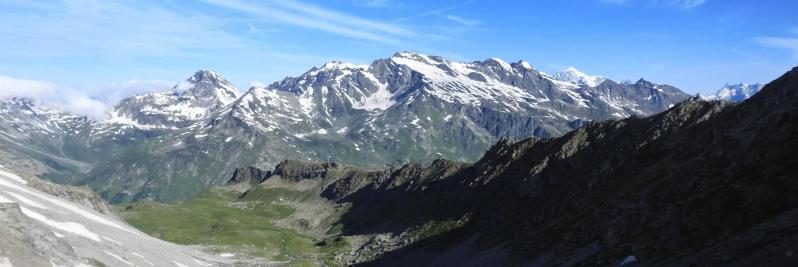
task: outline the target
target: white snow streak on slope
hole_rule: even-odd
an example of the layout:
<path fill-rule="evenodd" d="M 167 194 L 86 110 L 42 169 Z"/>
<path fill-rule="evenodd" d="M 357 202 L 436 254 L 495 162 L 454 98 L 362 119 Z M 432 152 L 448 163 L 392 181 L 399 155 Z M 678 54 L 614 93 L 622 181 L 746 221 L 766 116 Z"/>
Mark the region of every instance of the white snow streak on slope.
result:
<path fill-rule="evenodd" d="M 26 184 L 29 183 L 19 176 L 13 173 L 8 172 L 2 169 L 2 167 L 0 167 L 0 175 L 2 175 L 12 179 L 13 180 L 22 184 Z"/>
<path fill-rule="evenodd" d="M 5 192 L 7 193 L 14 198 L 25 204 L 39 209 L 44 209 L 46 211 L 47 207 L 37 202 L 15 193 L 11 192 Z"/>
<path fill-rule="evenodd" d="M 113 253 L 106 250 L 103 250 L 104 253 L 130 266 L 135 266 L 132 262 L 128 261 L 125 259 Z"/>
<path fill-rule="evenodd" d="M 15 202 L 14 202 L 7 198 L 2 195 L 0 195 L 0 203 L 17 203 Z"/>
<path fill-rule="evenodd" d="M 26 194 L 38 197 L 64 209 L 68 210 L 81 216 L 96 222 L 119 229 L 144 238 L 150 238 L 141 234 L 115 223 L 91 212 L 87 211 L 67 202 L 45 194 L 25 188 L 7 180 L 0 179 L 0 186 L 5 186 Z"/>
<path fill-rule="evenodd" d="M 11 263 L 9 258 L 5 257 L 0 257 L 0 267 L 14 267 Z"/>
<path fill-rule="evenodd" d="M 52 220 L 43 215 L 36 212 L 30 210 L 25 207 L 20 206 L 22 213 L 31 218 L 56 228 L 63 231 L 82 236 L 93 240 L 99 242 L 101 241 L 100 236 L 90 231 L 83 225 L 78 223 L 72 222 L 60 222 Z"/>
<path fill-rule="evenodd" d="M 380 83 L 374 76 L 371 72 L 362 72 L 372 83 L 378 86 L 378 90 L 374 92 L 370 95 L 363 98 L 362 102 L 352 101 L 352 108 L 358 109 L 371 110 L 377 109 L 380 110 L 384 110 L 394 105 L 397 101 L 392 100 L 393 95 L 387 88 L 387 84 Z"/>
<path fill-rule="evenodd" d="M 31 222 L 49 229 L 57 237 L 69 244 L 78 256 L 94 258 L 111 266 L 125 266 L 126 262 L 142 266 L 169 266 L 174 265 L 173 261 L 187 262 L 191 263 L 194 258 L 207 263 L 216 263 L 222 265 L 232 262 L 215 255 L 209 255 L 195 249 L 170 243 L 150 237 L 124 224 L 97 212 L 66 200 L 62 200 L 56 197 L 27 186 L 8 175 L 0 175 L 0 203 L 18 203 L 22 215 L 29 217 Z M 41 210 L 34 207 L 29 203 L 21 202 L 17 196 L 21 196 L 26 199 L 35 201 L 46 208 Z M 146 253 L 147 258 L 136 256 L 132 251 Z M 122 259 L 123 263 L 117 262 L 118 258 L 110 254 L 118 256 Z M 103 249 L 111 253 L 103 253 Z M 192 263 L 192 266 L 201 265 Z"/>

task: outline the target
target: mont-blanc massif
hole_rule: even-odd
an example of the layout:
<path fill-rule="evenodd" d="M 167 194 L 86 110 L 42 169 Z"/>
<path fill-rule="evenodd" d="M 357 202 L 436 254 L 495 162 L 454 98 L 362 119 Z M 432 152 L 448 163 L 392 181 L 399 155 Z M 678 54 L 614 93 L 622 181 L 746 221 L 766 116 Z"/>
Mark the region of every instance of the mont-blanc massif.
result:
<path fill-rule="evenodd" d="M 120 1 L 81 0 L 35 1 L 0 0 L 0 267 L 77 266 L 653 266 L 798 266 L 798 16 L 798 1 L 756 2 L 709 0 L 422 1 L 404 0 L 272 0 Z"/>

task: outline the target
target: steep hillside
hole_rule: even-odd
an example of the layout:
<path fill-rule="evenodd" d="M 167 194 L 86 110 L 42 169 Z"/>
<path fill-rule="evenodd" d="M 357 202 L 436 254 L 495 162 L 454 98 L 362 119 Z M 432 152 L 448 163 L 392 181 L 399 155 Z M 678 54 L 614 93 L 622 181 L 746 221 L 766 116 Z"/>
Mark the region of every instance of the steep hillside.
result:
<path fill-rule="evenodd" d="M 28 181 L 0 166 L 0 241 L 0 265 L 7 266 L 167 266 L 207 266 L 232 264 L 236 261 L 222 257 L 210 255 L 192 248 L 177 245 L 153 238 L 118 220 L 106 203 L 87 190 L 65 187 L 38 181 Z M 249 262 L 245 258 L 242 264 Z"/>

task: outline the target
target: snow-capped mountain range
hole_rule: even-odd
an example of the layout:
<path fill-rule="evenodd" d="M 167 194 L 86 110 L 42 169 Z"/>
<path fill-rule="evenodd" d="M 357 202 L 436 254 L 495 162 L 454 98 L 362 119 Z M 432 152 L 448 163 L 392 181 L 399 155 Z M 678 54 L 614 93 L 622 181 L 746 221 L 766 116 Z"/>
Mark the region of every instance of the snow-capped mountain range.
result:
<path fill-rule="evenodd" d="M 722 100 L 734 102 L 739 102 L 751 97 L 759 91 L 764 85 L 759 83 L 752 84 L 744 83 L 738 84 L 727 84 L 716 92 L 715 94 L 706 96 L 701 96 L 702 98 L 710 100 Z"/>
<path fill-rule="evenodd" d="M 333 160 L 351 164 L 370 166 L 444 158 L 463 161 L 474 161 L 499 138 L 551 137 L 561 135 L 588 122 L 647 115 L 662 111 L 689 97 L 679 89 L 642 80 L 620 84 L 605 78 L 586 75 L 572 68 L 553 76 L 541 73 L 525 61 L 509 63 L 497 58 L 471 62 L 454 62 L 441 57 L 409 52 L 402 52 L 366 65 L 331 62 L 266 86 L 254 86 L 242 94 L 220 75 L 208 70 L 200 71 L 168 92 L 139 95 L 128 98 L 116 105 L 109 121 L 95 122 L 62 112 L 54 118 L 46 113 L 21 111 L 13 107 L 13 101 L 6 101 L 0 113 L 0 129 L 5 140 L 24 144 L 13 147 L 34 159 L 54 157 L 80 162 L 81 168 L 50 167 L 45 173 L 52 179 L 61 182 L 90 185 L 109 201 L 118 202 L 147 198 L 174 200 L 187 198 L 209 186 L 223 182 L 234 168 L 249 165 L 268 169 L 283 159 Z M 15 118 L 40 115 L 41 119 L 33 120 Z M 60 121 L 58 127 L 48 125 Z"/>
<path fill-rule="evenodd" d="M 591 76 L 581 72 L 573 67 L 567 67 L 559 72 L 552 76 L 558 80 L 565 81 L 575 83 L 581 85 L 586 85 L 592 87 L 597 86 L 608 79 L 601 76 Z"/>

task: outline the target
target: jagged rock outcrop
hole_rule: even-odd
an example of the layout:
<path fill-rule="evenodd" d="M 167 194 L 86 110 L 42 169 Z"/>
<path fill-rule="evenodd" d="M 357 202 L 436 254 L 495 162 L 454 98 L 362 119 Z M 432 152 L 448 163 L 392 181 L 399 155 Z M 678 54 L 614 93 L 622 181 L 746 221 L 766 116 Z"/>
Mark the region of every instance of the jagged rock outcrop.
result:
<path fill-rule="evenodd" d="M 242 183 L 247 183 L 251 185 L 256 185 L 261 183 L 271 176 L 273 174 L 269 171 L 264 171 L 258 168 L 253 167 L 244 167 L 235 169 L 231 177 L 227 183 L 227 185 L 230 185 Z"/>

